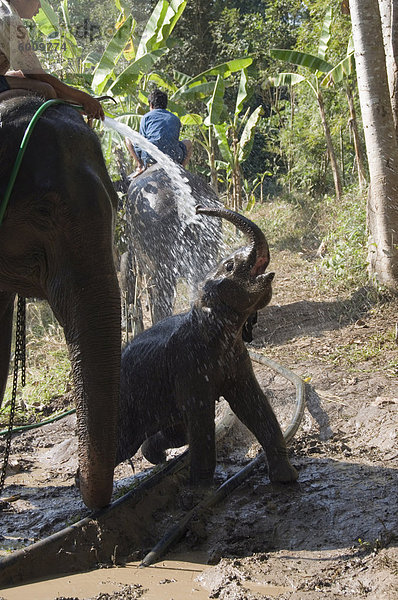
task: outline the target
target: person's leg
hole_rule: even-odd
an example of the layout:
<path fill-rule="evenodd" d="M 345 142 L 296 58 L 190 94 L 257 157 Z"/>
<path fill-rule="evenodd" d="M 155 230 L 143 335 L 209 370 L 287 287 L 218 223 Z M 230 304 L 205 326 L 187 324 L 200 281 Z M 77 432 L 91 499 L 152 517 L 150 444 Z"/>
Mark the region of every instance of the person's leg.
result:
<path fill-rule="evenodd" d="M 132 176 L 133 178 L 136 177 L 144 171 L 145 171 L 146 167 L 145 166 L 138 156 L 135 150 L 134 146 L 129 138 L 125 137 L 125 143 L 129 153 L 131 157 L 132 157 L 136 164 L 136 170 Z"/>
<path fill-rule="evenodd" d="M 21 76 L 5 76 L 5 79 L 9 87 L 8 91 L 2 93 L 1 98 L 5 100 L 6 95 L 10 97 L 21 95 L 27 91 L 29 91 L 48 99 L 58 98 L 56 92 L 51 85 L 41 81 Z"/>
<path fill-rule="evenodd" d="M 180 143 L 184 144 L 186 150 L 185 155 L 181 164 L 185 168 L 191 158 L 193 146 L 191 140 L 185 139 L 180 141 L 182 142 Z"/>

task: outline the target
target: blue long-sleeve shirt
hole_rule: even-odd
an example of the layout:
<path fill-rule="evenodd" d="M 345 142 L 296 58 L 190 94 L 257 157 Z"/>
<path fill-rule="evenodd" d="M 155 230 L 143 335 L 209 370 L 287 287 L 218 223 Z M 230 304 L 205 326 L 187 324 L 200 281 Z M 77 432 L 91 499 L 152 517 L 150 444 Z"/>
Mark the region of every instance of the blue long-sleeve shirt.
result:
<path fill-rule="evenodd" d="M 178 141 L 181 127 L 181 123 L 178 117 L 166 109 L 152 109 L 142 117 L 140 124 L 139 133 L 142 135 L 175 161 L 181 163 L 184 158 L 184 150 L 182 142 Z M 143 151 L 138 145 L 135 145 L 135 151 L 146 166 L 149 156 L 147 152 Z"/>

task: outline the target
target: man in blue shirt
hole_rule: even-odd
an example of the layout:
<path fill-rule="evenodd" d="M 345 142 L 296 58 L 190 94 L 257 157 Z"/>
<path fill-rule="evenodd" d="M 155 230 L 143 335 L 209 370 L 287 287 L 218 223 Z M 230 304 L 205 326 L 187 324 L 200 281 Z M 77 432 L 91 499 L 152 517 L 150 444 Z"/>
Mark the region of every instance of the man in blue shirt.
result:
<path fill-rule="evenodd" d="M 168 100 L 167 94 L 159 89 L 156 89 L 149 94 L 149 103 L 150 111 L 143 116 L 140 124 L 139 133 L 147 139 L 175 161 L 185 167 L 189 160 L 192 152 L 192 142 L 189 140 L 179 140 L 179 136 L 181 127 L 181 123 L 178 117 L 166 109 Z M 144 171 L 148 165 L 155 162 L 148 153 L 140 149 L 138 145 L 134 145 L 127 137 L 125 141 L 130 154 L 137 163 L 137 168 L 133 176 L 135 177 Z"/>

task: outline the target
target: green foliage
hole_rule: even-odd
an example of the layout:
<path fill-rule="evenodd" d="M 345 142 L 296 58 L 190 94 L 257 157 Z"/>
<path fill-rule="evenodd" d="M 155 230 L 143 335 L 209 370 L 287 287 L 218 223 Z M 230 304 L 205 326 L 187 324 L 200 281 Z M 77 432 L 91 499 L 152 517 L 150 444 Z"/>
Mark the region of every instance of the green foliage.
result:
<path fill-rule="evenodd" d="M 336 195 L 339 194 L 337 181 L 340 177 L 340 168 L 343 172 L 343 184 L 352 182 L 353 165 L 355 154 L 350 138 L 351 132 L 348 126 L 349 117 L 347 99 L 344 92 L 335 87 L 328 92 L 321 87 L 339 83 L 346 77 L 346 86 L 354 66 L 351 39 L 349 32 L 345 30 L 345 39 L 346 55 L 335 64 L 330 63 L 330 56 L 335 54 L 334 36 L 337 10 L 328 3 L 318 1 L 316 6 L 322 5 L 322 22 L 317 13 L 311 10 L 311 15 L 317 17 L 317 26 L 307 41 L 306 51 L 299 49 L 273 49 L 270 54 L 278 60 L 291 63 L 297 67 L 298 72 L 282 73 L 270 80 L 275 86 L 289 86 L 292 108 L 290 121 L 285 120 L 284 124 L 290 131 L 281 131 L 281 152 L 288 170 L 287 178 L 289 190 L 295 185 L 301 189 L 306 188 L 312 193 L 325 193 L 330 189 L 332 179 L 326 168 L 328 163 L 322 150 L 322 144 L 315 142 L 315 138 L 319 138 L 318 132 L 322 132 L 327 142 L 328 154 L 335 176 Z M 314 119 L 315 98 L 322 116 L 322 129 L 320 119 Z M 306 87 L 312 90 L 314 98 L 309 97 Z M 315 52 L 308 51 L 315 46 L 316 40 L 318 46 Z M 301 29 L 307 30 L 308 23 L 304 22 Z M 306 82 L 307 86 L 298 85 Z M 329 61 L 324 60 L 328 54 Z M 340 152 L 332 149 L 338 147 Z M 311 121 L 311 129 L 307 126 Z"/>
<path fill-rule="evenodd" d="M 23 389 L 19 383 L 15 425 L 40 421 L 43 415 L 48 415 L 48 405 L 56 398 L 65 394 L 71 387 L 71 367 L 63 332 L 47 303 L 43 301 L 32 301 L 27 303 L 27 331 L 26 342 L 27 346 L 26 369 L 26 385 Z M 10 376 L 0 413 L 0 424 L 5 426 L 9 414 L 12 385 L 12 378 Z M 13 365 L 9 368 L 11 374 Z"/>
<path fill-rule="evenodd" d="M 366 199 L 364 194 L 360 194 L 355 190 L 345 196 L 342 201 L 337 203 L 334 198 L 325 198 L 323 203 L 322 218 L 324 233 L 322 244 L 323 248 L 323 256 L 320 267 L 321 271 L 328 272 L 332 281 L 343 283 L 348 288 L 365 285 L 367 281 L 367 242 L 366 219 Z"/>

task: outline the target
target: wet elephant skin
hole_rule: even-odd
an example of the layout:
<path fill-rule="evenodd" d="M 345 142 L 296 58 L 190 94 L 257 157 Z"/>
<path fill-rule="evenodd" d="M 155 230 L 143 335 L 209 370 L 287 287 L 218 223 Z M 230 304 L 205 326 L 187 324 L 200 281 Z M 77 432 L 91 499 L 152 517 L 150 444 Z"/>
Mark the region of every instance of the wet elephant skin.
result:
<path fill-rule="evenodd" d="M 265 271 L 269 261 L 269 251 L 264 235 L 251 221 L 226 209 L 205 211 L 205 214 L 227 218 L 249 235 L 251 246 L 239 249 L 221 262 L 199 287 L 197 298 L 189 312 L 166 318 L 136 337 L 122 352 L 120 411 L 119 415 L 117 463 L 132 457 L 142 444 L 142 452 L 153 464 L 165 460 L 165 449 L 189 443 L 190 453 L 190 479 L 193 486 L 208 486 L 212 483 L 216 461 L 214 416 L 216 403 L 221 395 L 226 399 L 237 416 L 254 434 L 265 450 L 271 481 L 291 482 L 297 478 L 297 473 L 288 460 L 286 448 L 281 429 L 266 397 L 255 378 L 248 353 L 242 339 L 242 329 L 248 317 L 268 304 L 271 298 L 274 273 Z"/>
<path fill-rule="evenodd" d="M 129 244 L 128 252 L 121 263 L 122 289 L 127 295 L 127 305 L 133 304 L 135 296 L 135 278 L 136 266 L 149 280 L 148 290 L 152 324 L 172 315 L 178 279 L 183 277 L 187 282 L 192 294 L 197 284 L 218 261 L 222 238 L 221 224 L 218 220 L 207 223 L 207 227 L 183 214 L 178 207 L 178 191 L 175 184 L 164 169 L 155 164 L 138 177 L 132 179 L 127 191 L 126 220 Z M 222 206 L 215 193 L 202 177 L 177 166 L 192 198 L 183 198 L 181 202 L 188 204 L 194 199 L 194 204 L 205 203 L 209 206 L 218 207 Z M 137 329 L 143 330 L 142 317 Z"/>
<path fill-rule="evenodd" d="M 113 227 L 117 198 L 105 166 L 98 138 L 75 109 L 64 105 L 56 105 L 48 108 L 37 122 L 21 165 L 0 230 L 0 402 L 3 396 L 7 378 L 10 355 L 11 329 L 15 294 L 46 299 L 63 327 L 71 358 L 75 388 L 79 445 L 80 486 L 83 498 L 89 508 L 98 508 L 108 504 L 112 492 L 120 369 L 120 296 L 113 258 Z M 30 120 L 42 101 L 33 95 L 1 101 L 0 198 L 4 195 L 21 140 Z"/>

